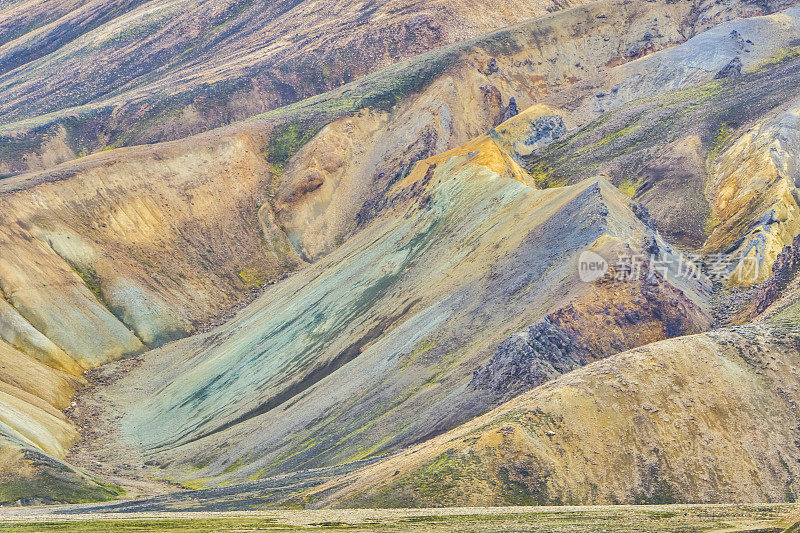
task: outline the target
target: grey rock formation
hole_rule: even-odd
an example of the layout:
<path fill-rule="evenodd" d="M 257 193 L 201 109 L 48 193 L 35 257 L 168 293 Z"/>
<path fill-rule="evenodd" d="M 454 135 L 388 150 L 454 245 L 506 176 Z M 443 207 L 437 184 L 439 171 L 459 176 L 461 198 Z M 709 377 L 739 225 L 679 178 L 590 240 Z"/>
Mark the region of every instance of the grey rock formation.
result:
<path fill-rule="evenodd" d="M 741 76 L 742 65 L 742 61 L 739 57 L 735 57 L 722 69 L 716 74 L 714 79 L 732 78 Z"/>
<path fill-rule="evenodd" d="M 548 115 L 539 117 L 534 120 L 529 124 L 528 129 L 522 140 L 516 143 L 514 148 L 518 155 L 523 156 L 527 156 L 567 134 L 567 129 L 562 117 L 559 115 Z"/>
<path fill-rule="evenodd" d="M 581 366 L 594 359 L 591 350 L 580 342 L 573 339 L 568 332 L 547 317 L 534 325 L 513 334 L 499 345 L 496 351 L 486 365 L 474 372 L 470 385 L 470 389 L 486 391 L 497 397 L 509 398 L 542 384 L 547 381 Z"/>

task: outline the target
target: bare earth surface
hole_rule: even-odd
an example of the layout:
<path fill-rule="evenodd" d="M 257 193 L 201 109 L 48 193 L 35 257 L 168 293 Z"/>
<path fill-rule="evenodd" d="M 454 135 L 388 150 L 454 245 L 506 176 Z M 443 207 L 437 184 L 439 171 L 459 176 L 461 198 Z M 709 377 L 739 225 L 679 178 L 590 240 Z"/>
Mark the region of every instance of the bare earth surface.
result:
<path fill-rule="evenodd" d="M 124 446 L 118 437 L 119 429 L 118 417 L 104 410 L 108 401 L 103 393 L 103 386 L 113 382 L 122 375 L 142 363 L 140 357 L 133 357 L 86 373 L 88 385 L 65 412 L 79 430 L 80 438 L 79 443 L 70 450 L 69 459 L 84 469 L 98 472 L 111 482 L 124 488 L 127 498 L 134 498 L 171 492 L 180 488 L 167 482 L 156 480 L 142 472 L 145 470 L 144 459 L 134 446 Z"/>
<path fill-rule="evenodd" d="M 641 506 L 541 507 L 486 507 L 423 509 L 373 509 L 258 511 L 242 513 L 185 512 L 181 513 L 81 514 L 81 506 L 65 506 L 0 509 L 0 527 L 5 531 L 151 531 L 287 531 L 301 529 L 328 531 L 465 531 L 599 532 L 611 530 L 621 532 L 736 531 L 782 531 L 789 525 L 785 516 L 798 508 L 792 504 L 771 504 L 767 505 L 675 505 Z"/>

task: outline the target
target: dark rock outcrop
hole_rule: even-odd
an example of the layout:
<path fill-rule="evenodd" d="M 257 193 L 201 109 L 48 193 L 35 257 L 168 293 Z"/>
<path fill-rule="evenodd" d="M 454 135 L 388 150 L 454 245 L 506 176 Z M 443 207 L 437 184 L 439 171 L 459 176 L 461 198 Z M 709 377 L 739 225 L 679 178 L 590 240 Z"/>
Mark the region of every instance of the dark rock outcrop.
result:
<path fill-rule="evenodd" d="M 485 366 L 475 371 L 469 387 L 474 390 L 488 390 L 499 397 L 511 397 L 542 384 L 547 381 L 581 366 L 594 359 L 590 348 L 578 340 L 574 340 L 570 332 L 556 324 L 549 316 L 538 323 L 512 335 L 500 344 L 495 353 Z"/>
<path fill-rule="evenodd" d="M 716 74 L 714 79 L 718 79 L 733 78 L 741 76 L 742 65 L 742 61 L 739 57 L 735 57 L 722 69 Z"/>
<path fill-rule="evenodd" d="M 525 155 L 541 148 L 562 137 L 567 134 L 567 129 L 562 117 L 559 115 L 545 115 L 537 118 L 530 123 L 521 143 L 525 148 Z"/>
<path fill-rule="evenodd" d="M 662 251 L 654 237 L 645 239 L 642 249 L 643 259 L 639 273 L 624 271 L 626 265 L 615 265 L 610 276 L 596 282 L 596 292 L 584 301 L 575 301 L 549 315 L 533 325 L 512 334 L 501 343 L 486 364 L 474 372 L 469 385 L 470 390 L 479 391 L 493 401 L 504 401 L 587 364 L 629 349 L 658 340 L 705 331 L 711 322 L 683 292 L 666 281 L 660 271 L 664 266 Z M 650 263 L 654 259 L 661 261 L 658 265 Z"/>
<path fill-rule="evenodd" d="M 640 203 L 636 202 L 631 204 L 631 209 L 637 218 L 650 228 L 655 230 L 656 226 L 656 222 L 649 211 L 646 206 Z"/>
<path fill-rule="evenodd" d="M 771 275 L 762 285 L 759 290 L 756 300 L 756 309 L 757 313 L 763 313 L 768 307 L 779 299 L 783 291 L 796 276 L 800 268 L 800 236 L 797 236 L 791 245 L 786 246 L 778 256 L 773 266 Z"/>
<path fill-rule="evenodd" d="M 501 122 L 504 122 L 518 115 L 519 113 L 515 97 L 511 97 L 508 106 L 504 110 Z"/>

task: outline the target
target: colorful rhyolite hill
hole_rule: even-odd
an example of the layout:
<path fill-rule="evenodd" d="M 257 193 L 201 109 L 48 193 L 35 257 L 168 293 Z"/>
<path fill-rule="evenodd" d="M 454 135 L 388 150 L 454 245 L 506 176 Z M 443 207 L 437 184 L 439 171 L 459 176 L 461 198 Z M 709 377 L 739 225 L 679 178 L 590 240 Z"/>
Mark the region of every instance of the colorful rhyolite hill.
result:
<path fill-rule="evenodd" d="M 160 504 L 246 509 L 258 506 L 400 506 L 785 501 L 800 493 L 800 454 L 797 449 L 800 321 L 800 9 L 789 2 L 600 0 L 592 2 L 360 2 L 113 1 L 34 2 L 0 2 L 0 419 L 0 502 L 78 502 L 150 496 L 183 488 L 201 489 L 167 496 Z M 579 267 L 588 251 L 608 260 L 609 274 L 587 280 Z M 617 257 L 644 257 L 641 276 L 626 270 Z"/>

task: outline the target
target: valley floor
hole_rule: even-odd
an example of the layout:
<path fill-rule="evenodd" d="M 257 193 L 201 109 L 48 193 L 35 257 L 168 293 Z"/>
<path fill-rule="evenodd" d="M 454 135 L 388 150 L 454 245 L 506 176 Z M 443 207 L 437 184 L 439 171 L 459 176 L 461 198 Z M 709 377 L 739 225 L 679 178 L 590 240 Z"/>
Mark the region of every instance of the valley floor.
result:
<path fill-rule="evenodd" d="M 138 531 L 182 532 L 243 531 L 384 531 L 389 532 L 448 531 L 589 532 L 613 531 L 618 532 L 772 532 L 795 531 L 799 506 L 795 504 L 764 504 L 760 505 L 670 505 L 636 506 L 458 508 L 426 509 L 354 509 L 332 510 L 258 511 L 232 513 L 185 512 L 179 513 L 127 513 L 121 514 L 83 513 L 80 506 L 64 506 L 29 508 L 0 508 L 0 527 L 3 531 L 16 532 L 70 531 L 106 533 Z"/>

